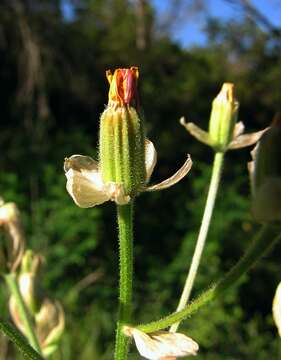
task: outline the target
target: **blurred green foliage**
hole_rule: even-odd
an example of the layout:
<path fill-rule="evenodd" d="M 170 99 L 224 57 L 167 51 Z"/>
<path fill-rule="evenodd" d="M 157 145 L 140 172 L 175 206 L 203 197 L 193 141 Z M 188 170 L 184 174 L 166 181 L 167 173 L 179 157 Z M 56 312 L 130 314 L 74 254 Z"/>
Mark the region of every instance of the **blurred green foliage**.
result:
<path fill-rule="evenodd" d="M 96 156 L 99 116 L 107 101 L 107 86 L 104 74 L 106 69 L 136 65 L 140 67 L 140 90 L 148 137 L 153 141 L 158 152 L 158 163 L 152 182 L 165 178 L 178 168 L 187 153 L 191 153 L 194 163 L 193 169 L 186 179 L 167 192 L 143 195 L 136 201 L 135 218 L 135 306 L 136 321 L 150 321 L 175 309 L 192 255 L 205 201 L 212 158 L 211 150 L 193 140 L 177 121 L 181 115 L 207 129 L 211 102 L 225 80 L 235 82 L 241 106 L 240 116 L 249 130 L 264 128 L 280 108 L 281 59 L 280 52 L 280 38 L 257 27 L 253 21 L 242 19 L 226 23 L 217 19 L 210 19 L 207 30 L 209 41 L 205 47 L 184 49 L 169 37 L 156 31 L 156 13 L 149 1 L 144 2 L 143 14 L 136 11 L 134 3 L 126 0 L 105 1 L 73 0 L 74 19 L 67 21 L 58 0 L 32 1 L 3 1 L 0 5 L 0 84 L 1 112 L 0 137 L 0 195 L 7 201 L 16 201 L 22 212 L 29 246 L 43 254 L 47 261 L 41 283 L 42 289 L 63 302 L 67 318 L 66 333 L 59 351 L 53 360 L 91 359 L 110 360 L 112 354 L 117 302 L 118 266 L 115 211 L 113 204 L 86 210 L 77 208 L 66 192 L 62 166 L 64 157 L 75 153 Z M 278 359 L 281 354 L 281 346 L 271 319 L 271 303 L 276 285 L 280 280 L 280 244 L 234 289 L 222 299 L 204 309 L 183 324 L 182 329 L 201 345 L 199 359 Z M 248 149 L 228 154 L 214 218 L 194 292 L 199 293 L 214 282 L 237 260 L 248 244 L 257 227 L 252 222 L 249 209 L 249 186 L 247 178 L 247 162 L 251 158 Z M 18 358 L 11 346 L 1 339 L 1 360 Z M 7 293 L 1 284 L 0 304 L 3 310 Z M 140 358 L 133 349 L 131 360 Z"/>

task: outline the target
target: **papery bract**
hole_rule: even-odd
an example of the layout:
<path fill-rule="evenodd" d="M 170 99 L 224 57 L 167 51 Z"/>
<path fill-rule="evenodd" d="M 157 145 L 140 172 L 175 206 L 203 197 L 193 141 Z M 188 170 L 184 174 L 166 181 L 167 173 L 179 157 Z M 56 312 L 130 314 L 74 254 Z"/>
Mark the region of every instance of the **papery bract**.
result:
<path fill-rule="evenodd" d="M 135 343 L 140 355 L 150 360 L 162 360 L 175 359 L 179 357 L 193 356 L 198 354 L 199 347 L 197 343 L 192 339 L 183 334 L 179 333 L 173 333 L 165 331 L 160 331 L 147 334 L 135 328 L 124 326 L 124 333 L 128 336 L 133 336 Z"/>

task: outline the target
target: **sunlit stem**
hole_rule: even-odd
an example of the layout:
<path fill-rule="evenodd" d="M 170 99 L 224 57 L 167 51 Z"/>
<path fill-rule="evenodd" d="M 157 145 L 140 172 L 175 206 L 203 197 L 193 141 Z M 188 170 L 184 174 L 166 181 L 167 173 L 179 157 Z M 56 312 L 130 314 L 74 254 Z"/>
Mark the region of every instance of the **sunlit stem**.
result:
<path fill-rule="evenodd" d="M 117 206 L 117 211 L 119 234 L 119 243 L 120 265 L 119 294 L 119 308 L 117 325 L 115 351 L 115 360 L 126 360 L 128 353 L 128 338 L 123 334 L 122 329 L 123 325 L 130 323 L 131 319 L 132 297 L 132 288 L 133 266 L 133 205 L 131 202 L 129 205 Z"/>
<path fill-rule="evenodd" d="M 34 329 L 34 325 L 26 305 L 24 301 L 20 291 L 15 273 L 11 273 L 4 276 L 7 284 L 14 299 L 18 310 L 21 321 L 25 330 L 25 334 L 31 346 L 41 355 L 41 349 Z"/>
<path fill-rule="evenodd" d="M 157 321 L 137 326 L 136 328 L 147 333 L 148 333 L 164 329 L 188 317 L 198 310 L 204 305 L 224 294 L 231 287 L 264 255 L 281 239 L 281 232 L 278 236 L 269 226 L 264 225 L 244 255 L 228 273 L 215 285 L 208 290 L 204 292 L 182 310 L 171 314 Z"/>
<path fill-rule="evenodd" d="M 195 249 L 190 267 L 183 290 L 178 306 L 176 311 L 181 311 L 186 305 L 190 297 L 191 293 L 202 255 L 206 241 L 216 199 L 221 176 L 223 164 L 224 156 L 224 152 L 216 152 L 214 159 L 211 179 L 206 203 L 201 225 L 198 236 Z M 176 332 L 180 322 L 177 322 L 171 326 L 170 331 L 172 332 Z"/>

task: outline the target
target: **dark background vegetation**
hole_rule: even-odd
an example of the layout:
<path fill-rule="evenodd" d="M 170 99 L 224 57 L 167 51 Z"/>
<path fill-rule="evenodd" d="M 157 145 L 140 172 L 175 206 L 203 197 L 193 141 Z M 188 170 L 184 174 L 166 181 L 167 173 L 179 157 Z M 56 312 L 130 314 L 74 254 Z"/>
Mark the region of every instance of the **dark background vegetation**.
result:
<path fill-rule="evenodd" d="M 65 335 L 60 349 L 52 359 L 110 360 L 112 355 L 117 303 L 118 261 L 115 212 L 113 203 L 87 210 L 76 207 L 66 191 L 62 166 L 64 157 L 77 153 L 97 156 L 98 119 L 107 101 L 106 69 L 135 65 L 140 67 L 140 90 L 147 134 L 158 150 L 158 164 L 151 181 L 163 179 L 173 173 L 182 163 L 186 153 L 191 153 L 194 163 L 193 169 L 186 179 L 168 191 L 143 195 L 137 199 L 135 214 L 135 322 L 153 320 L 175 308 L 191 258 L 205 201 L 212 158 L 212 150 L 196 142 L 177 121 L 183 115 L 207 129 L 211 102 L 225 80 L 235 82 L 240 103 L 240 120 L 244 121 L 248 131 L 264 128 L 269 124 L 275 112 L 280 110 L 281 82 L 280 32 L 261 14 L 243 7 L 239 18 L 226 22 L 218 18 L 209 18 L 205 30 L 209 40 L 205 46 L 184 49 L 172 39 L 170 30 L 177 20 L 177 10 L 182 5 L 193 6 L 195 1 L 172 1 L 169 23 L 161 22 L 151 2 L 144 0 L 75 0 L 71 1 L 75 16 L 70 20 L 66 19 L 59 0 L 1 0 L 0 5 L 0 97 L 1 109 L 0 136 L 0 195 L 7 201 L 15 201 L 21 209 L 29 246 L 43 254 L 47 260 L 40 286 L 52 297 L 60 299 L 64 305 L 67 319 Z M 201 310 L 183 324 L 182 329 L 200 344 L 200 359 L 276 359 L 281 357 L 281 346 L 271 316 L 271 304 L 275 289 L 280 279 L 280 245 L 271 253 L 225 297 Z M 250 158 L 249 149 L 228 153 L 214 218 L 194 292 L 194 296 L 218 279 L 241 255 L 259 226 L 251 220 L 247 163 Z M 17 359 L 14 348 L 1 339 L 1 359 Z M 1 284 L 1 316 L 5 315 L 6 288 Z M 133 350 L 131 360 L 140 358 Z"/>

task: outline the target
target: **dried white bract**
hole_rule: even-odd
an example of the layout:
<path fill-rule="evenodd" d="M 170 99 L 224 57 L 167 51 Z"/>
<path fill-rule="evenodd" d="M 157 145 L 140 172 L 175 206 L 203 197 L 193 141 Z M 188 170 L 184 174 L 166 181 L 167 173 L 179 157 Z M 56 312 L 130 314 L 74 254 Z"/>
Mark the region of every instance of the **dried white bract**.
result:
<path fill-rule="evenodd" d="M 193 356 L 197 355 L 199 349 L 199 345 L 195 341 L 183 334 L 179 333 L 172 333 L 165 331 L 159 331 L 147 334 L 135 328 L 126 326 L 122 329 L 127 336 L 132 336 L 135 342 L 137 348 L 141 356 L 147 359 L 152 360 L 172 360 L 180 357 Z"/>
<path fill-rule="evenodd" d="M 121 184 L 110 182 L 103 182 L 101 174 L 99 170 L 99 166 L 98 162 L 87 156 L 79 155 L 73 155 L 69 158 L 66 158 L 64 164 L 64 168 L 67 179 L 67 190 L 77 205 L 82 208 L 89 208 L 103 203 L 110 200 L 115 202 L 119 205 L 127 204 L 131 199 L 129 195 L 125 193 L 124 188 Z M 143 191 L 153 191 L 162 190 L 172 186 L 181 180 L 189 171 L 191 169 L 192 163 L 190 156 L 188 156 L 187 159 L 181 168 L 171 177 L 158 184 L 144 187 Z M 157 154 L 154 146 L 152 142 L 146 139 L 145 144 L 145 156 L 146 178 L 146 182 L 148 182 L 156 164 L 157 158 Z"/>
<path fill-rule="evenodd" d="M 273 313 L 273 318 L 277 327 L 280 338 L 281 336 L 281 282 L 280 282 L 276 290 L 275 296 L 274 296 L 272 309 Z"/>

